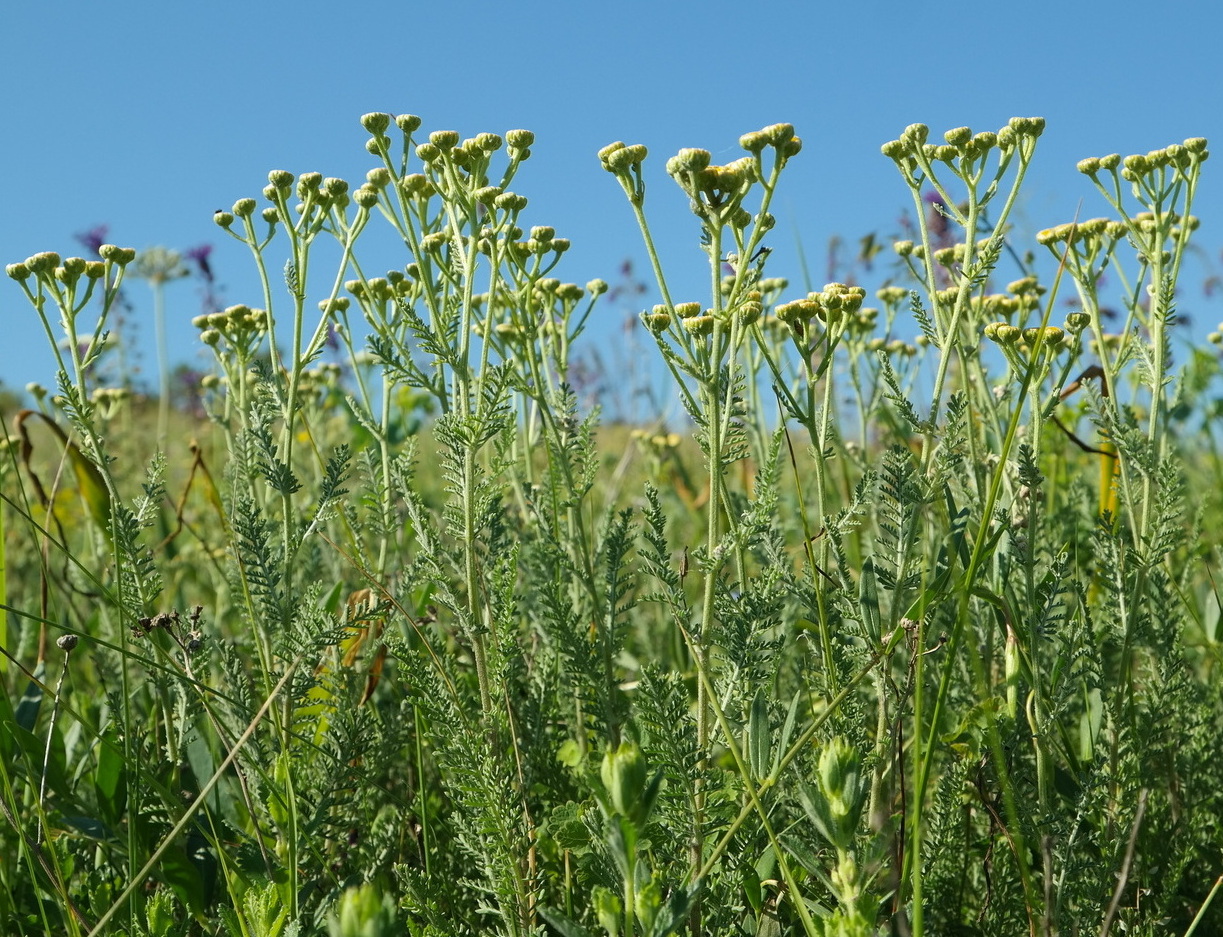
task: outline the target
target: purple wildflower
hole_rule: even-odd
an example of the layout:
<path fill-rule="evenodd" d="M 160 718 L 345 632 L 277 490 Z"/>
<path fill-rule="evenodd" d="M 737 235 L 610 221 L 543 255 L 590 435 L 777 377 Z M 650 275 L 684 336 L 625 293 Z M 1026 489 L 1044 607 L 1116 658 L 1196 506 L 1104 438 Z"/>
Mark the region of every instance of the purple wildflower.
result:
<path fill-rule="evenodd" d="M 75 239 L 94 256 L 99 256 L 99 249 L 106 241 L 110 227 L 104 223 L 81 233 L 75 234 Z"/>
<path fill-rule="evenodd" d="M 213 248 L 211 244 L 202 244 L 186 251 L 184 255 L 186 259 L 194 262 L 197 266 L 201 275 L 207 283 L 213 283 L 214 275 L 210 265 L 209 258 Z"/>

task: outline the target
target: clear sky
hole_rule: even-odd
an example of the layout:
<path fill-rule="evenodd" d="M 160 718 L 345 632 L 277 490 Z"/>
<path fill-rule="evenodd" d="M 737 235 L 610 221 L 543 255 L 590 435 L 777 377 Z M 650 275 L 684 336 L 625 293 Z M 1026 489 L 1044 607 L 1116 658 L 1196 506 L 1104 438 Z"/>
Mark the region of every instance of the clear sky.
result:
<path fill-rule="evenodd" d="M 694 219 L 664 169 L 665 160 L 683 145 L 708 148 L 718 163 L 739 157 L 738 135 L 778 121 L 792 122 L 806 144 L 781 186 L 769 273 L 803 283 L 794 244 L 802 242 L 817 289 L 826 279 L 827 240 L 838 233 L 852 244 L 866 232 L 893 233 L 909 194 L 878 146 L 918 120 L 937 133 L 958 125 L 997 130 L 1011 115 L 1044 116 L 1048 123 L 1017 223 L 1031 231 L 1071 219 L 1082 198 L 1082 218 L 1106 213 L 1107 206 L 1073 165 L 1084 156 L 1147 151 L 1195 135 L 1223 143 L 1223 5 L 1214 0 L 1159 4 L 1138 0 L 930 4 L 867 0 L 852 2 L 615 2 L 432 2 L 217 0 L 207 3 L 61 1 L 57 4 L 9 3 L 0 40 L 0 89 L 6 105 L 0 159 L 5 196 L 0 222 L 0 262 L 13 262 L 41 250 L 82 253 L 73 235 L 105 223 L 111 241 L 125 246 L 187 249 L 209 242 L 223 302 L 259 304 L 248 255 L 211 223 L 213 212 L 246 195 L 258 197 L 269 170 L 318 171 L 358 183 L 371 165 L 357 117 L 370 110 L 420 114 L 426 130 L 455 129 L 464 135 L 522 127 L 537 133 L 533 155 L 514 183 L 531 201 L 527 223 L 549 224 L 574 242 L 557 275 L 581 283 L 598 275 L 615 284 L 626 259 L 645 277 L 645 255 L 624 195 L 594 154 L 614 139 L 649 146 L 647 204 L 678 299 L 703 299 L 706 276 Z M 44 336 L 15 283 L 0 281 L 0 378 L 10 389 L 53 376 Z M 200 312 L 199 283 L 187 280 L 168 286 L 173 357 L 203 364 L 189 319 Z M 1195 209 L 1204 220 L 1197 242 L 1216 265 L 1223 240 L 1222 169 L 1210 162 Z M 1203 337 L 1223 315 L 1220 302 L 1193 288 L 1180 301 Z M 615 351 L 626 309 L 607 308 L 592 328 L 602 350 Z M 153 333 L 148 289 L 131 283 L 137 336 L 147 350 Z M 145 375 L 155 385 L 152 354 L 145 351 Z M 656 300 L 652 289 L 632 303 L 640 309 Z"/>

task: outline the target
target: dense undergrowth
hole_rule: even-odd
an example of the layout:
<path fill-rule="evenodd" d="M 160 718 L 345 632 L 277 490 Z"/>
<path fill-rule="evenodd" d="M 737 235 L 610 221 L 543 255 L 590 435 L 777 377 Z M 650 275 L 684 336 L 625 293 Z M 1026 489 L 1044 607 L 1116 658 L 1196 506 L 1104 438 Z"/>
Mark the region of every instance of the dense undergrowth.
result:
<path fill-rule="evenodd" d="M 244 197 L 215 220 L 251 250 L 264 295 L 196 321 L 217 365 L 204 383 L 207 420 L 148 408 L 91 377 L 133 251 L 105 245 L 93 261 L 42 253 L 7 268 L 46 324 L 60 385 L 30 410 L 6 416 L 3 478 L 3 700 L 0 704 L 0 930 L 7 934 L 414 935 L 1205 934 L 1223 930 L 1223 791 L 1218 570 L 1221 475 L 1209 423 L 1218 411 L 1217 356 L 1203 348 L 1172 354 L 1175 305 L 1206 141 L 1079 164 L 1110 214 L 1043 230 L 1034 245 L 1008 241 L 1010 216 L 1044 121 L 1014 118 L 996 134 L 953 129 L 935 146 L 917 124 L 883 147 L 912 195 L 918 235 L 899 244 L 892 282 L 795 291 L 766 269 L 773 192 L 802 144 L 787 124 L 743 136 L 744 158 L 716 167 L 705 150 L 682 150 L 665 167 L 690 198 L 711 284 L 703 301 L 671 295 L 645 220 L 645 147 L 613 144 L 598 154 L 638 217 L 664 302 L 641 315 L 690 417 L 690 427 L 597 428 L 568 383 L 575 349 L 604 283 L 570 284 L 556 275 L 568 242 L 530 217 L 512 183 L 530 154 L 531 133 L 421 136 L 417 117 L 364 116 L 375 166 L 360 187 L 310 173 L 271 172 L 262 203 Z M 378 277 L 360 265 L 359 236 L 377 224 L 401 238 L 406 266 Z M 321 363 L 336 341 L 345 364 Z"/>

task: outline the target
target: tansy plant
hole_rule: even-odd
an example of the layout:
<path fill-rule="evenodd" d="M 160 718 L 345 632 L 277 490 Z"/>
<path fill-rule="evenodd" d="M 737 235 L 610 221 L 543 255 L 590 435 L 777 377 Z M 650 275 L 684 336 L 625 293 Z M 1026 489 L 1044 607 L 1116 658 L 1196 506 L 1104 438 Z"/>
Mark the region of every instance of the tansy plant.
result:
<path fill-rule="evenodd" d="M 271 936 L 314 934 L 718 935 L 1209 933 L 1220 929 L 1222 785 L 1218 577 L 1220 465 L 1210 428 L 1218 353 L 1196 348 L 1179 371 L 1172 341 L 1197 219 L 1192 214 L 1206 142 L 1080 163 L 1106 211 L 1023 237 L 1013 216 L 1045 122 L 1017 117 L 994 133 L 913 125 L 882 147 L 911 199 L 916 226 L 872 284 L 853 277 L 796 292 L 772 267 L 776 199 L 791 160 L 816 158 L 787 123 L 743 135 L 741 157 L 717 166 L 707 149 L 685 148 L 659 166 L 641 145 L 612 144 L 598 153 L 640 226 L 661 301 L 639 315 L 690 425 L 601 426 L 573 388 L 604 281 L 570 282 L 565 234 L 535 217 L 528 195 L 534 134 L 425 131 L 418 116 L 369 113 L 360 120 L 371 165 L 363 182 L 283 169 L 213 219 L 249 256 L 259 277 L 254 296 L 194 319 L 212 371 L 201 379 L 206 419 L 101 383 L 96 367 L 126 274 L 164 282 L 176 258 L 104 245 L 96 262 L 41 253 L 6 268 L 42 321 L 59 375 L 31 408 L 3 416 L 0 609 L 5 658 L 0 724 L 0 933 Z M 649 222 L 656 178 L 686 198 L 709 289 L 704 297 L 673 295 Z M 393 270 L 371 269 L 370 257 L 399 250 Z"/>

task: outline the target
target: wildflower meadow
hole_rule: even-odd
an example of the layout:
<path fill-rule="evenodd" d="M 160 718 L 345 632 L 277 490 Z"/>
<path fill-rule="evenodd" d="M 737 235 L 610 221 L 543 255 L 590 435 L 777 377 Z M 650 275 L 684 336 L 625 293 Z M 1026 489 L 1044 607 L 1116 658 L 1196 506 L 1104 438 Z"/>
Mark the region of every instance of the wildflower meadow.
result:
<path fill-rule="evenodd" d="M 1013 218 L 1046 122 L 1014 117 L 995 132 L 910 126 L 882 146 L 913 227 L 844 282 L 800 285 L 801 271 L 773 269 L 774 203 L 791 162 L 810 156 L 788 123 L 744 134 L 729 164 L 693 147 L 661 161 L 643 146 L 612 142 L 596 155 L 639 226 L 659 302 L 636 312 L 641 347 L 683 410 L 613 421 L 576 385 L 590 325 L 612 305 L 607 281 L 567 281 L 568 240 L 531 210 L 533 133 L 428 132 L 414 115 L 363 115 L 371 168 L 362 182 L 275 170 L 213 220 L 250 255 L 258 292 L 194 320 L 212 366 L 193 378 L 190 406 L 173 381 L 160 286 L 194 268 L 214 281 L 207 247 L 186 255 L 94 243 L 86 258 L 45 251 L 8 264 L 5 303 L 39 317 L 56 382 L 0 409 L 0 932 L 6 935 L 275 937 L 792 935 L 1186 935 L 1223 934 L 1223 648 L 1219 634 L 1223 472 L 1216 436 L 1223 405 L 1219 351 L 1177 319 L 1199 232 L 1194 200 L 1209 149 L 1201 137 L 1135 155 L 1082 159 L 1083 217 L 1056 218 L 1033 238 Z M 691 205 L 689 257 L 708 280 L 704 295 L 676 295 L 652 233 L 650 188 L 675 184 Z M 154 287 L 159 379 L 148 387 L 123 381 L 121 315 L 135 277 Z M 375 270 L 363 247 L 372 236 L 394 243 L 397 266 Z"/>

